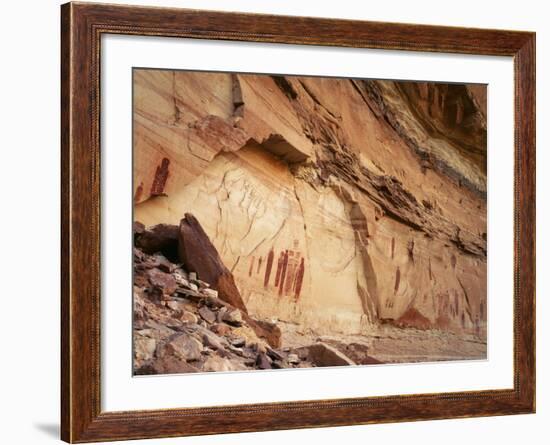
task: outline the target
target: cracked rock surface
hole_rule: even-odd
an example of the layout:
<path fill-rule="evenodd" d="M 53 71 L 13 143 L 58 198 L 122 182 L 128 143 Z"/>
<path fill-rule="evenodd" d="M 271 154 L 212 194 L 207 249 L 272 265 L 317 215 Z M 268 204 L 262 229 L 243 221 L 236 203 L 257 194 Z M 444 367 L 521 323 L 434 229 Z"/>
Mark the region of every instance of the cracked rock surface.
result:
<path fill-rule="evenodd" d="M 481 86 L 346 79 L 141 70 L 135 70 L 134 149 L 135 218 L 145 225 L 137 230 L 163 233 L 158 246 L 141 233 L 135 246 L 148 262 L 159 251 L 172 266 L 182 261 L 172 242 L 186 212 L 195 216 L 224 267 L 208 284 L 241 299 L 228 302 L 255 323 L 277 323 L 283 340 L 297 348 L 320 337 L 344 344 L 354 343 L 360 335 L 373 352 L 380 347 L 380 361 L 417 361 L 447 358 L 484 358 L 486 354 L 486 285 L 487 255 L 486 200 L 486 90 Z M 154 346 L 144 332 L 137 337 L 147 358 Z M 228 368 L 228 363 L 213 358 L 207 368 Z M 271 358 L 246 358 L 262 369 Z M 215 330 L 235 329 L 222 318 Z M 196 310 L 185 317 L 208 323 Z M 198 271 L 178 269 L 175 279 Z M 163 298 L 148 295 L 146 301 L 159 305 Z M 407 343 L 410 336 L 418 339 L 414 347 Z M 396 339 L 394 352 L 387 336 Z M 174 275 L 166 265 L 159 271 Z M 304 331 L 303 341 L 298 341 L 298 330 Z M 164 365 L 173 370 L 173 362 Z"/>

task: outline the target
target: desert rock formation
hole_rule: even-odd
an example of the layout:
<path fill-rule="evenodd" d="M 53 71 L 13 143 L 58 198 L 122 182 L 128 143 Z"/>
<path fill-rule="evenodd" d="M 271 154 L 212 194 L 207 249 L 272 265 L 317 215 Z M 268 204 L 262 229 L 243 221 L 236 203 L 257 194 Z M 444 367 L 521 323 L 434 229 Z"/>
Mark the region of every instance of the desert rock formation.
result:
<path fill-rule="evenodd" d="M 234 285 L 233 276 L 224 266 L 217 252 L 193 215 L 187 213 L 178 226 L 161 225 L 146 228 L 139 222 L 134 223 L 134 245 L 133 303 L 134 373 L 138 375 L 250 370 L 257 369 L 305 368 L 323 366 L 339 366 L 380 363 L 368 355 L 368 345 L 363 342 L 349 345 L 341 343 L 328 344 L 320 338 L 307 340 L 308 344 L 291 347 L 281 345 L 281 330 L 276 324 L 252 318 L 247 314 L 238 290 Z M 182 261 L 171 262 L 167 257 L 175 250 L 183 252 Z M 213 277 L 213 285 L 198 278 L 198 271 L 202 272 L 202 278 Z M 179 237 L 167 237 L 166 233 L 179 233 Z"/>
<path fill-rule="evenodd" d="M 134 186 L 135 218 L 147 226 L 178 225 L 186 213 L 193 213 L 213 245 L 242 298 L 241 310 L 255 319 L 277 321 L 285 325 L 298 325 L 318 336 L 345 335 L 373 335 L 382 331 L 406 329 L 475 337 L 482 345 L 486 338 L 486 98 L 483 86 L 325 78 L 207 73 L 141 69 L 134 71 Z M 485 347 L 476 347 L 475 351 L 461 350 L 461 358 L 483 358 Z"/>

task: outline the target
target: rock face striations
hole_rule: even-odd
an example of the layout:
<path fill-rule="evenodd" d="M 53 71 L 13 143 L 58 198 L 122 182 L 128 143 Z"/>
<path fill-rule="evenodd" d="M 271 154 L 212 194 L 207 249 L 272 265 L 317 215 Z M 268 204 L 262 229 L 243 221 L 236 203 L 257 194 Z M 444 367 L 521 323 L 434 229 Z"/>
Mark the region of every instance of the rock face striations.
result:
<path fill-rule="evenodd" d="M 146 257 L 160 253 L 171 265 L 180 263 L 218 292 L 218 297 L 248 319 L 252 330 L 271 329 L 267 320 L 279 320 L 284 343 L 286 328 L 298 326 L 328 348 L 336 347 L 326 339 L 336 335 L 373 337 L 383 332 L 425 332 L 426 339 L 434 333 L 479 341 L 474 349 L 462 348 L 456 358 L 481 358 L 485 356 L 486 327 L 486 91 L 484 86 L 323 78 L 188 72 L 138 69 L 134 71 L 134 192 L 135 218 L 150 228 L 137 227 L 136 248 Z M 402 351 L 392 355 L 384 345 L 384 361 L 416 360 Z M 144 333 L 139 339 L 151 351 L 152 343 Z M 147 287 L 161 277 L 148 276 Z M 161 354 L 157 337 L 154 353 Z M 331 356 L 324 349 L 315 356 Z M 430 352 L 422 352 L 422 359 L 430 359 Z M 194 351 L 192 342 L 181 346 Z M 179 239 L 177 247 L 170 240 Z"/>

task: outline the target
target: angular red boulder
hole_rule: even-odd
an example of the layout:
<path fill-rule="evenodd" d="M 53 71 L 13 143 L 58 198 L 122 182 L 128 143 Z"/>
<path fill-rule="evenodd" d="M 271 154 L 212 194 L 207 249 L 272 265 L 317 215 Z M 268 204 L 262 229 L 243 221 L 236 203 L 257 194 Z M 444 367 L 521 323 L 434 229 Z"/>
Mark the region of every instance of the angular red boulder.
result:
<path fill-rule="evenodd" d="M 205 232 L 197 219 L 191 213 L 186 213 L 184 218 L 180 222 L 179 229 L 178 252 L 180 261 L 183 263 L 188 271 L 197 273 L 199 279 L 208 283 L 213 289 L 217 290 L 219 298 L 246 313 L 246 308 L 231 272 L 223 263 L 216 249 Z"/>
<path fill-rule="evenodd" d="M 249 325 L 255 332 L 257 336 L 264 339 L 271 347 L 276 348 L 280 348 L 282 345 L 282 334 L 280 328 L 276 324 L 272 323 L 262 320 L 255 320 L 245 315 L 245 320 Z"/>
<path fill-rule="evenodd" d="M 167 258 L 173 262 L 177 262 L 177 255 L 178 237 L 179 229 L 177 225 L 163 224 L 159 224 L 149 228 L 142 228 L 138 225 L 134 225 L 135 241 L 135 245 L 148 254 L 153 254 L 159 252 L 163 254 Z"/>
<path fill-rule="evenodd" d="M 170 295 L 174 293 L 177 288 L 177 284 L 175 280 L 172 275 L 161 271 L 157 269 L 151 269 L 148 273 L 149 282 L 155 287 L 160 288 L 166 295 Z"/>

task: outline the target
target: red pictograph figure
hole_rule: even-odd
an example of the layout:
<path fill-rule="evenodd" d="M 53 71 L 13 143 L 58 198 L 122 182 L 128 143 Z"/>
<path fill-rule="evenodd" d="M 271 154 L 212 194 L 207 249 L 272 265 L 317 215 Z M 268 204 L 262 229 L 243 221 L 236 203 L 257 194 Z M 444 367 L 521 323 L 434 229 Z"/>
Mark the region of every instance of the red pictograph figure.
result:
<path fill-rule="evenodd" d="M 163 194 L 164 190 L 169 174 L 169 170 L 170 160 L 167 158 L 163 158 L 160 165 L 157 167 L 150 191 L 150 196 L 158 196 Z"/>
<path fill-rule="evenodd" d="M 283 261 L 280 279 L 279 284 L 279 295 L 280 297 L 283 293 L 284 286 L 287 269 L 288 265 L 289 251 L 287 250 L 286 249 L 283 257 Z"/>
<path fill-rule="evenodd" d="M 304 258 L 301 258 L 300 265 L 296 274 L 295 287 L 295 301 L 296 299 L 297 301 L 300 296 L 305 270 L 305 263 Z"/>
<path fill-rule="evenodd" d="M 289 295 L 293 289 L 295 277 L 295 272 L 298 264 L 299 256 L 299 252 L 289 251 L 289 257 L 287 269 L 287 273 L 285 282 L 284 293 L 285 295 Z"/>
<path fill-rule="evenodd" d="M 277 269 L 274 286 L 277 287 L 279 286 L 279 283 L 281 279 L 281 274 L 283 266 L 284 258 L 284 252 L 280 252 L 278 262 Z"/>
<path fill-rule="evenodd" d="M 272 247 L 268 255 L 265 273 L 264 278 L 264 288 L 267 288 L 268 286 L 271 272 L 274 258 L 274 252 Z"/>
<path fill-rule="evenodd" d="M 255 258 L 254 256 L 253 256 L 252 255 L 249 269 L 249 278 L 252 274 L 254 266 Z"/>

